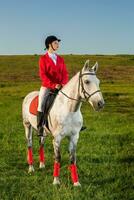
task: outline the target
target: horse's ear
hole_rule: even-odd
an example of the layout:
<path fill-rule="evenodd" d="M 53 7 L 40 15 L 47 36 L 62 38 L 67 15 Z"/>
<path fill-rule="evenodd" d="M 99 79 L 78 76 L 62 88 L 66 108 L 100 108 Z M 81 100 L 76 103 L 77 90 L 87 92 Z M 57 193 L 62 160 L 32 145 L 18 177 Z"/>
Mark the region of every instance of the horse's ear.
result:
<path fill-rule="evenodd" d="M 87 60 L 86 61 L 84 65 L 83 70 L 84 71 L 90 70 L 89 69 L 89 62 L 91 61 Z"/>
<path fill-rule="evenodd" d="M 93 65 L 92 70 L 96 73 L 98 69 L 98 62 L 96 62 L 94 66 Z"/>

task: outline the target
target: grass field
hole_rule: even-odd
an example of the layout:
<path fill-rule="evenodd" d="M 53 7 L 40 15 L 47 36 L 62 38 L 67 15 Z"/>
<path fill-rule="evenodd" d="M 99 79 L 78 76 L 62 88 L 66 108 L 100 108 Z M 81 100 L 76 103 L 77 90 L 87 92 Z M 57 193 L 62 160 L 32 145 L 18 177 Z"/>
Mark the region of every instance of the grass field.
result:
<path fill-rule="evenodd" d="M 98 76 L 101 81 L 101 88 L 106 104 L 104 110 L 98 113 L 93 111 L 91 107 L 87 104 L 83 104 L 82 111 L 84 119 L 84 123 L 87 127 L 86 131 L 81 132 L 77 150 L 77 161 L 80 181 L 83 187 L 79 188 L 74 188 L 70 180 L 70 174 L 68 170 L 69 161 L 67 152 L 68 142 L 66 139 L 62 142 L 61 148 L 62 152 L 61 173 L 61 185 L 55 188 L 52 184 L 53 179 L 52 175 L 53 171 L 53 154 L 52 139 L 49 135 L 45 144 L 46 160 L 46 168 L 42 172 L 38 168 L 38 138 L 34 133 L 33 144 L 35 173 L 31 176 L 27 174 L 28 168 L 26 157 L 26 150 L 27 150 L 21 114 L 21 107 L 23 99 L 28 92 L 35 90 L 39 90 L 40 86 L 40 81 L 38 75 L 38 54 L 31 56 L 0 56 L 0 200 L 54 200 L 114 200 L 134 200 L 134 55 L 119 55 L 113 56 L 93 55 L 65 55 L 64 58 L 71 77 L 82 67 L 86 59 L 90 59 L 92 64 L 97 60 L 99 64 Z"/>

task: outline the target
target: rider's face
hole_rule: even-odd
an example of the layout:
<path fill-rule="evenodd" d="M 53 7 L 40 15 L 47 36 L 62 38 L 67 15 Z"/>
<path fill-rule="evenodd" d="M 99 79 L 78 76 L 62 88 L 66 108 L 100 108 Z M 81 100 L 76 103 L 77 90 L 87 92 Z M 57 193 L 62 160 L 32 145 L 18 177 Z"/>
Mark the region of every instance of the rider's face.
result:
<path fill-rule="evenodd" d="M 55 51 L 58 50 L 59 46 L 59 42 L 56 40 L 57 41 L 53 41 L 49 47 L 51 47 L 52 46 Z"/>

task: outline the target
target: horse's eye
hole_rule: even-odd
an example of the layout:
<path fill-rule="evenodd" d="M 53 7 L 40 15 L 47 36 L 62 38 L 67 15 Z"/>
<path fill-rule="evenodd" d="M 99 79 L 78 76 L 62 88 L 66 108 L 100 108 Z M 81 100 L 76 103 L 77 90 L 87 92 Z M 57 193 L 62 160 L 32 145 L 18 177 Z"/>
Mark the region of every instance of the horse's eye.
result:
<path fill-rule="evenodd" d="M 85 80 L 84 82 L 85 84 L 89 84 L 91 82 L 89 80 Z"/>

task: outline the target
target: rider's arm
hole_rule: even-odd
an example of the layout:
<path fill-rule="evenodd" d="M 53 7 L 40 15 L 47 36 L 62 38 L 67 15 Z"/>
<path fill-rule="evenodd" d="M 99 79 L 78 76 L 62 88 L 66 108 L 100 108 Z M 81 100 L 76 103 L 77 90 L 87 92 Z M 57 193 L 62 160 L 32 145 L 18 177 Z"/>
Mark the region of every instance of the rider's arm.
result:
<path fill-rule="evenodd" d="M 39 74 L 42 82 L 42 86 L 53 89 L 55 88 L 56 84 L 51 81 L 47 75 L 46 70 L 47 70 L 46 67 L 45 62 L 43 57 L 40 57 L 39 62 Z"/>

